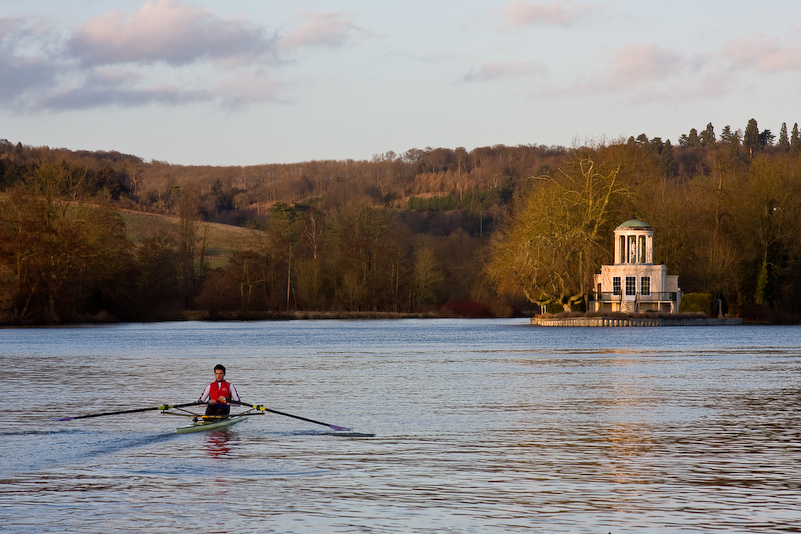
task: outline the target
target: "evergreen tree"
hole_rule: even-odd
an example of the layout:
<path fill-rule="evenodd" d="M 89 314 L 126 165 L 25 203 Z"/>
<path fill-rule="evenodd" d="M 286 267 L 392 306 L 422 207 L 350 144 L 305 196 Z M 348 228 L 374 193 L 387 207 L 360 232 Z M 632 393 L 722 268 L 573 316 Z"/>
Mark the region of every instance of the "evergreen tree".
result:
<path fill-rule="evenodd" d="M 660 165 L 663 171 L 668 178 L 671 178 L 676 176 L 678 169 L 678 165 L 675 159 L 672 145 L 669 139 L 664 142 L 660 155 Z"/>
<path fill-rule="evenodd" d="M 801 137 L 799 133 L 798 123 L 795 123 L 792 132 L 790 140 L 790 149 L 793 153 L 797 153 L 801 148 Z"/>
<path fill-rule="evenodd" d="M 688 146 L 692 146 L 694 147 L 701 146 L 701 141 L 698 134 L 697 130 L 694 128 L 690 130 L 688 137 Z"/>
<path fill-rule="evenodd" d="M 664 145 L 660 137 L 654 137 L 650 142 L 650 146 L 652 150 L 658 154 L 661 154 Z"/>
<path fill-rule="evenodd" d="M 721 133 L 721 141 L 726 143 L 735 144 L 739 144 L 742 139 L 742 134 L 740 130 L 733 133 L 730 126 L 726 125 L 723 129 Z"/>
<path fill-rule="evenodd" d="M 707 128 L 700 133 L 700 140 L 702 146 L 707 146 L 714 145 L 716 141 L 716 137 L 712 123 L 708 123 Z"/>
<path fill-rule="evenodd" d="M 772 146 L 775 140 L 776 136 L 768 129 L 764 129 L 759 135 L 759 145 L 761 149 L 767 146 Z"/>
<path fill-rule="evenodd" d="M 790 143 L 788 135 L 786 123 L 782 123 L 779 136 L 778 147 L 783 151 L 788 151 L 790 147 Z"/>
<path fill-rule="evenodd" d="M 758 128 L 757 121 L 753 118 L 749 120 L 744 133 L 743 141 L 743 145 L 749 152 L 752 156 L 754 150 L 760 149 L 760 134 Z"/>

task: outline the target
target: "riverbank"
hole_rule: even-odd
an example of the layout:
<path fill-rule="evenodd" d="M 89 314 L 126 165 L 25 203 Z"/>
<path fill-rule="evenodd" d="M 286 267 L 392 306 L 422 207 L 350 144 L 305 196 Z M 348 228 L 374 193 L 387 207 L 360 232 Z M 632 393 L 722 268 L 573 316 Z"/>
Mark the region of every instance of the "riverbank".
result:
<path fill-rule="evenodd" d="M 212 317 L 206 312 L 199 311 L 194 313 L 190 311 L 183 314 L 184 320 L 221 321 L 231 320 L 242 321 L 263 321 L 274 320 L 278 321 L 293 320 L 372 319 L 443 318 L 443 314 L 431 313 L 405 313 L 365 311 L 320 311 L 256 312 L 243 315 L 239 313 L 225 313 Z"/>
<path fill-rule="evenodd" d="M 742 318 L 715 318 L 692 316 L 683 316 L 679 315 L 674 317 L 659 316 L 649 317 L 615 317 L 611 316 L 595 317 L 580 316 L 576 317 L 531 317 L 531 324 L 535 326 L 554 327 L 649 327 L 672 326 L 733 326 L 742 324 Z"/>

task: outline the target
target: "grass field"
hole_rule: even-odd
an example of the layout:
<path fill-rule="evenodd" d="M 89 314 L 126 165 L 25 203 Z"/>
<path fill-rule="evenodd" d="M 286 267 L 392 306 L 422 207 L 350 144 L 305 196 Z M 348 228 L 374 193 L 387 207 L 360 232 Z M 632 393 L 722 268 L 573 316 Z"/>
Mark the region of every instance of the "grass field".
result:
<path fill-rule="evenodd" d="M 203 236 L 207 231 L 206 255 L 210 269 L 220 268 L 226 265 L 231 255 L 236 251 L 243 248 L 258 235 L 257 231 L 235 226 L 201 222 L 198 235 Z M 126 226 L 129 239 L 135 243 L 139 243 L 160 231 L 174 233 L 178 231 L 180 218 L 128 210 L 118 210 Z M 0 191 L 0 202 L 8 201 L 8 194 Z"/>
<path fill-rule="evenodd" d="M 209 263 L 209 267 L 213 269 L 225 266 L 233 252 L 245 247 L 250 240 L 256 235 L 256 231 L 235 226 L 202 222 L 198 234 L 200 236 L 206 235 L 206 257 Z M 120 211 L 121 215 L 127 227 L 129 239 L 136 243 L 140 242 L 161 231 L 172 233 L 178 232 L 180 218 L 132 211 Z"/>

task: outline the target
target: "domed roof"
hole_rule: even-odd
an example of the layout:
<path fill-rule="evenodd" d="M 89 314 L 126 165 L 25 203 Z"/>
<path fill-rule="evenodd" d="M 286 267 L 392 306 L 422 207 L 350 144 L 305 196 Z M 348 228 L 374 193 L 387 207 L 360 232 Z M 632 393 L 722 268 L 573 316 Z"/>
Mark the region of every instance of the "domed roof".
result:
<path fill-rule="evenodd" d="M 652 229 L 648 224 L 643 221 L 636 218 L 631 219 L 620 224 L 618 228 L 625 228 L 640 229 L 647 230 Z"/>

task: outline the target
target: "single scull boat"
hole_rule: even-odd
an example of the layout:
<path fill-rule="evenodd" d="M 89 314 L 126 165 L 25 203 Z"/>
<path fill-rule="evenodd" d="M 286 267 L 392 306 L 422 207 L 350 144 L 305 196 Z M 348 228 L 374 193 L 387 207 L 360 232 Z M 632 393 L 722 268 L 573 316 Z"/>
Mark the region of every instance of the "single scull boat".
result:
<path fill-rule="evenodd" d="M 192 412 L 184 408 L 192 406 L 205 405 L 206 403 L 197 402 L 180 404 L 165 404 L 153 407 L 134 409 L 57 418 L 50 418 L 55 421 L 67 421 L 78 419 L 134 413 L 147 411 L 160 410 L 162 414 L 189 417 L 193 419 L 192 423 L 178 427 L 175 431 L 179 434 L 215 430 L 221 430 L 243 421 L 249 416 L 262 415 L 268 412 L 326 426 L 337 432 L 348 431 L 352 429 L 318 421 L 311 419 L 267 408 L 262 405 L 253 405 L 238 401 L 231 404 L 247 407 L 246 411 L 225 416 L 208 416 Z"/>
<path fill-rule="evenodd" d="M 235 416 L 224 417 L 204 418 L 189 424 L 177 427 L 176 432 L 180 434 L 216 430 L 223 430 L 237 423 L 244 421 L 247 417 L 244 415 L 233 415 Z"/>

